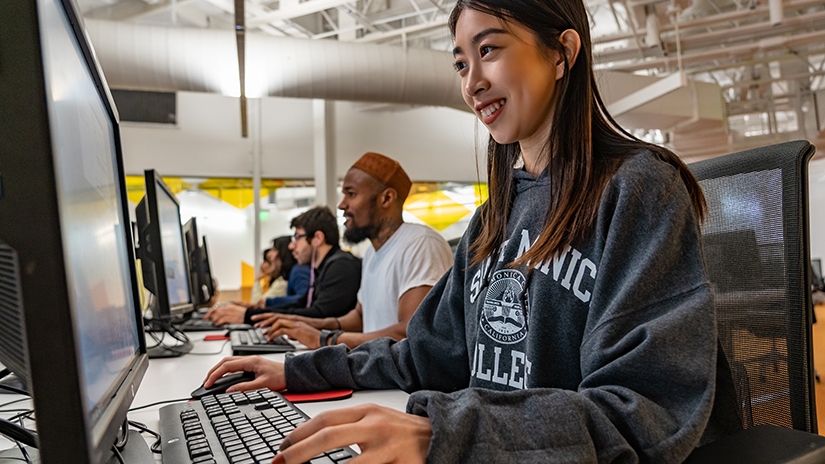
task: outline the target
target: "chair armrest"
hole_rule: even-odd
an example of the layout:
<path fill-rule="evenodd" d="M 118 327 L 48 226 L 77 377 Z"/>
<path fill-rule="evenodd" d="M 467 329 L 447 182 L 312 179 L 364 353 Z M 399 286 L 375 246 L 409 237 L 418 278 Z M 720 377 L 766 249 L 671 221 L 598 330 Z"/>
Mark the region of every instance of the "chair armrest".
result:
<path fill-rule="evenodd" d="M 684 464 L 750 464 L 754 463 L 769 464 L 787 463 L 792 464 L 817 464 L 825 462 L 825 437 L 815 434 L 772 425 L 759 425 L 736 433 L 698 448 L 694 450 Z"/>

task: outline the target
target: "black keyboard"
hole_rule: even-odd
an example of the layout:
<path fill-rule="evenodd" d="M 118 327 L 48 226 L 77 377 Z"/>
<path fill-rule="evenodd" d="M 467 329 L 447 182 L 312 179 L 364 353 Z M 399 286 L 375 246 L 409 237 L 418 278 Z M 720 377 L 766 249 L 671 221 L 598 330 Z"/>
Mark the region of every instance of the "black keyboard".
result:
<path fill-rule="evenodd" d="M 279 447 L 285 436 L 309 417 L 279 394 L 266 389 L 247 392 L 206 396 L 197 401 L 163 407 L 160 411 L 162 458 L 164 464 L 269 464 L 279 451 Z M 341 464 L 358 455 L 350 447 L 329 451 L 309 461 L 312 464 Z"/>
<path fill-rule="evenodd" d="M 215 326 L 211 320 L 201 319 L 197 319 L 193 318 L 178 324 L 175 324 L 175 327 L 185 332 L 204 331 L 210 331 L 219 330 L 222 328 L 219 326 Z"/>
<path fill-rule="evenodd" d="M 288 341 L 284 336 L 277 337 L 271 341 L 267 341 L 266 336 L 260 328 L 255 328 L 248 330 L 239 330 L 230 332 L 230 339 L 233 351 L 233 355 L 243 355 L 290 352 L 295 350 L 295 346 Z"/>

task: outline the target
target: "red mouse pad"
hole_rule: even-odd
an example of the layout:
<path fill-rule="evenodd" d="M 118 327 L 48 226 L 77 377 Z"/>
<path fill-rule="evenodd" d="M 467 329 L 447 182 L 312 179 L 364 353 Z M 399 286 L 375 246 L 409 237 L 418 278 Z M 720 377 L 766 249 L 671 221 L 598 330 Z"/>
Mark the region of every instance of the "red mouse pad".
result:
<path fill-rule="evenodd" d="M 314 402 L 340 400 L 349 398 L 353 395 L 353 390 L 350 389 L 346 390 L 335 390 L 323 392 L 311 393 L 292 393 L 284 392 L 283 395 L 286 399 L 293 403 Z"/>

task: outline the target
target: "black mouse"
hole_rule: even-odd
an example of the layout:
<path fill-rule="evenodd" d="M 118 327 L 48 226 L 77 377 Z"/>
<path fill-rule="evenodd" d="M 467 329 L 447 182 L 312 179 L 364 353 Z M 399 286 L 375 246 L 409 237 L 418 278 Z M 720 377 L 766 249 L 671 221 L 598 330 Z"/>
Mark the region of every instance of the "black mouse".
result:
<path fill-rule="evenodd" d="M 204 396 L 225 393 L 230 386 L 240 383 L 250 381 L 255 379 L 255 374 L 252 372 L 248 372 L 244 371 L 225 375 L 222 377 L 216 380 L 212 386 L 207 388 L 202 385 L 191 393 L 192 398 L 199 399 Z"/>

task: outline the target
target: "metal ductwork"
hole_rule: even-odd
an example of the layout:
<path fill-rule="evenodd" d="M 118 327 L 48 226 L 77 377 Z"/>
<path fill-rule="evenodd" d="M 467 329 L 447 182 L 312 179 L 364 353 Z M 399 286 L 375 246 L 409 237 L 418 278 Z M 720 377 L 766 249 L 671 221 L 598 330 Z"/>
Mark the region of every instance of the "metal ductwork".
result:
<path fill-rule="evenodd" d="M 331 40 L 315 40 L 284 38 L 248 33 L 246 37 L 246 95 L 251 98 L 263 96 L 377 102 L 418 105 L 442 106 L 467 109 L 460 92 L 460 79 L 451 67 L 452 57 L 449 52 L 393 46 L 349 43 Z M 87 19 L 84 24 L 110 87 L 140 90 L 209 92 L 233 96 L 240 96 L 234 31 L 187 28 L 171 28 Z"/>

